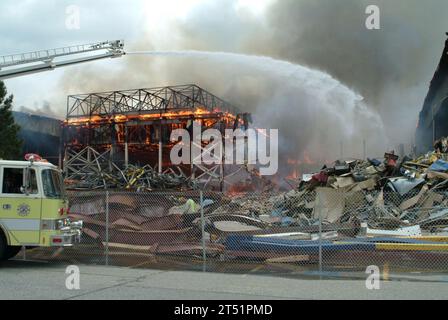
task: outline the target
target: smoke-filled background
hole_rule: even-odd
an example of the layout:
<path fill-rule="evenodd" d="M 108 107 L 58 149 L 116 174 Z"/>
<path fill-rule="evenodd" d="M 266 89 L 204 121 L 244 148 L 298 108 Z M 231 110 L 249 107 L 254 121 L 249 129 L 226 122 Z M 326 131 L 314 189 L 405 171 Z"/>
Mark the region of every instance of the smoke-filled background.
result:
<path fill-rule="evenodd" d="M 327 161 L 343 155 L 361 157 L 363 153 L 363 140 L 366 141 L 368 155 L 378 155 L 399 143 L 412 144 L 418 116 L 431 78 L 439 60 L 448 27 L 446 16 L 448 2 L 443 0 L 317 0 L 280 0 L 262 1 L 265 5 L 261 8 L 241 5 L 242 1 L 234 0 L 197 1 L 184 15 L 174 18 L 167 14 L 166 21 L 160 20 L 153 25 L 142 16 L 134 15 L 132 36 L 125 36 L 127 51 L 165 51 L 188 50 L 222 52 L 271 57 L 278 60 L 289 61 L 290 65 L 267 59 L 213 54 L 130 55 L 117 61 L 88 64 L 64 69 L 54 86 L 57 91 L 50 93 L 47 98 L 53 111 L 63 116 L 65 111 L 65 95 L 110 90 L 194 83 L 252 113 L 257 127 L 280 129 L 282 158 L 304 159 L 309 157 L 317 161 Z M 377 4 L 381 10 L 381 30 L 366 30 L 366 6 Z M 99 7 L 91 9 L 88 19 L 95 21 L 94 11 L 101 14 Z M 92 6 L 86 1 L 79 1 L 81 8 Z M 115 6 L 106 0 L 108 9 Z M 157 5 L 149 9 L 156 12 Z M 91 22 L 93 33 L 96 25 Z"/>

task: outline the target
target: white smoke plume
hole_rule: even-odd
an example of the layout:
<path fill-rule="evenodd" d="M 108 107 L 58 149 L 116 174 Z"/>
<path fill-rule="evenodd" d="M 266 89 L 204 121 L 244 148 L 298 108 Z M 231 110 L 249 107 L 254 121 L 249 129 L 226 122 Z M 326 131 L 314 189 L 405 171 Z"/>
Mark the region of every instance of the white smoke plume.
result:
<path fill-rule="evenodd" d="M 218 0 L 200 4 L 183 19 L 169 26 L 169 34 L 163 37 L 154 35 L 156 31 L 147 31 L 142 39 L 128 43 L 128 51 L 159 51 L 159 55 L 128 55 L 118 68 L 81 66 L 68 71 L 62 82 L 63 92 L 67 94 L 145 87 L 194 83 L 253 114 L 258 126 L 279 129 L 284 158 L 303 158 L 305 154 L 317 161 L 335 159 L 341 155 L 359 157 L 363 156 L 363 139 L 366 143 L 368 155 L 380 155 L 386 148 L 399 142 L 410 143 L 426 90 L 442 50 L 447 21 L 444 15 L 448 8 L 447 1 L 390 0 L 386 1 L 348 0 L 341 1 L 323 0 L 316 1 L 292 0 L 274 1 L 260 17 L 236 7 L 237 0 Z M 381 9 L 381 30 L 370 31 L 365 28 L 365 6 L 376 3 Z M 186 50 L 228 52 L 271 57 L 277 59 L 245 57 L 228 54 L 169 54 L 161 55 L 160 51 L 182 51 Z"/>

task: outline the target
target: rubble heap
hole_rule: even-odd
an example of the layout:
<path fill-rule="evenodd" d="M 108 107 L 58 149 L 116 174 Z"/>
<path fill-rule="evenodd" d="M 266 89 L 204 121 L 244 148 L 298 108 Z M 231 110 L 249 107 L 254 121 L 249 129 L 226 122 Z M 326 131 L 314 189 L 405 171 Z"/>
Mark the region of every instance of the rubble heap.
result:
<path fill-rule="evenodd" d="M 199 192 L 159 193 L 112 193 L 106 202 L 104 195 L 89 194 L 83 198 L 73 194 L 71 213 L 71 218 L 83 220 L 85 237 L 121 250 L 141 250 L 159 254 L 199 255 L 202 249 L 209 255 L 215 256 L 223 254 L 231 258 L 252 258 L 270 261 L 306 261 L 314 259 L 319 252 L 347 254 L 380 251 L 435 251 L 448 255 L 448 154 L 437 149 L 425 155 L 414 159 L 406 156 L 401 158 L 391 152 L 386 152 L 383 159 L 351 160 L 339 160 L 315 173 L 303 175 L 301 180 L 291 191 L 279 193 L 262 192 L 258 193 L 227 194 L 208 192 L 199 197 Z M 143 185 L 161 178 L 151 169 L 131 167 L 122 173 L 127 186 Z M 161 180 L 160 184 L 171 184 L 165 180 Z M 106 219 L 106 208 L 111 211 Z"/>
<path fill-rule="evenodd" d="M 315 225 L 321 216 L 324 224 L 353 223 L 357 224 L 366 223 L 371 228 L 393 229 L 416 225 L 429 232 L 448 232 L 448 153 L 443 153 L 438 149 L 415 159 L 406 156 L 401 158 L 391 152 L 387 152 L 381 160 L 376 159 L 360 160 L 353 159 L 336 161 L 330 166 L 325 166 L 317 173 L 304 175 L 294 190 L 274 195 L 244 195 L 231 199 L 229 203 L 215 210 L 214 214 L 221 214 L 227 211 L 250 216 L 275 225 L 286 226 L 308 226 Z"/>
<path fill-rule="evenodd" d="M 126 169 L 122 170 L 115 166 L 100 168 L 94 168 L 89 171 L 84 169 L 84 172 L 78 173 L 75 178 L 65 180 L 69 189 L 85 190 L 104 189 L 114 189 L 142 191 L 163 190 L 193 190 L 197 188 L 195 181 L 187 176 L 180 167 L 169 168 L 160 174 L 156 168 L 146 165 L 142 167 L 139 166 L 129 165 Z"/>

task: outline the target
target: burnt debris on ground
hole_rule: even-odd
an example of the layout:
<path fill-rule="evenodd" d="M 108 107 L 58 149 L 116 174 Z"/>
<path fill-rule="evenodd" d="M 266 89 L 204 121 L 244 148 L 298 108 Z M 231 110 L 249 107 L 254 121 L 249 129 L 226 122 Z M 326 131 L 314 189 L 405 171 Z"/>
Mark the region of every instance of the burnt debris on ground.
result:
<path fill-rule="evenodd" d="M 403 254 L 431 254 L 431 260 L 441 256 L 447 262 L 448 245 L 448 154 L 439 149 L 417 158 L 399 157 L 392 152 L 386 152 L 383 159 L 355 160 L 339 160 L 312 174 L 305 174 L 292 190 L 283 192 L 256 192 L 232 194 L 213 192 L 187 191 L 183 192 L 75 191 L 70 193 L 72 218 L 84 221 L 84 241 L 101 245 L 122 252 L 136 251 L 154 254 L 170 254 L 202 257 L 201 255 L 232 259 L 238 258 L 262 260 L 271 263 L 291 263 L 316 262 L 319 255 L 346 261 L 360 256 L 367 258 L 373 253 L 395 253 L 401 259 Z M 144 181 L 145 174 L 138 174 L 138 168 L 133 168 L 127 182 Z"/>

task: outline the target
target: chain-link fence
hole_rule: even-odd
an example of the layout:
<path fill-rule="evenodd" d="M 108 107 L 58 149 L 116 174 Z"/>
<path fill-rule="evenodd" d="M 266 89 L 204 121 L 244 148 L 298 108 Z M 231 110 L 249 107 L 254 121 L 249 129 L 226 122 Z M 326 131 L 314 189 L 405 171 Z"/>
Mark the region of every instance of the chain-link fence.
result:
<path fill-rule="evenodd" d="M 289 276 L 325 276 L 334 277 L 364 275 L 368 266 L 377 266 L 385 274 L 448 273 L 448 194 L 442 191 L 423 189 L 413 192 L 367 190 L 368 188 L 346 189 L 321 188 L 289 192 L 229 194 L 197 191 L 187 192 L 155 192 L 145 193 L 116 191 L 70 192 L 70 214 L 72 219 L 85 221 L 81 244 L 70 248 L 49 249 L 37 248 L 27 252 L 27 259 L 54 260 L 75 263 L 108 265 L 175 270 L 204 270 L 214 272 L 251 273 L 265 273 Z"/>

